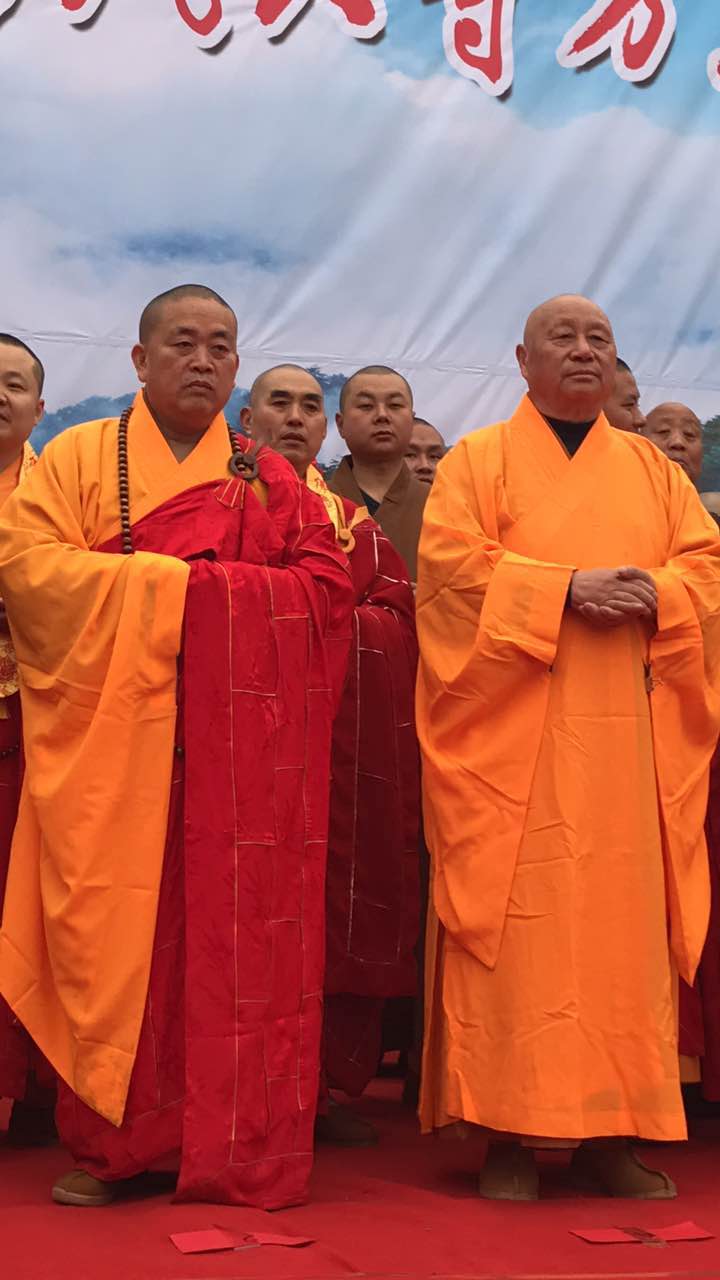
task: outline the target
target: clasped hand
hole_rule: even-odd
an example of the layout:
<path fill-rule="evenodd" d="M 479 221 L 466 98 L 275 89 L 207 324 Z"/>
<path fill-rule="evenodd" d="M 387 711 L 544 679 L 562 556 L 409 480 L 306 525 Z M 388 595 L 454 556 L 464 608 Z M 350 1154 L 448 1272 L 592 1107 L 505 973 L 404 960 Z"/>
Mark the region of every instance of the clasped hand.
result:
<path fill-rule="evenodd" d="M 577 570 L 571 580 L 569 601 L 571 606 L 586 619 L 598 626 L 612 627 L 634 620 L 655 621 L 657 610 L 657 591 L 651 575 L 644 570 L 631 566 L 614 569 Z"/>

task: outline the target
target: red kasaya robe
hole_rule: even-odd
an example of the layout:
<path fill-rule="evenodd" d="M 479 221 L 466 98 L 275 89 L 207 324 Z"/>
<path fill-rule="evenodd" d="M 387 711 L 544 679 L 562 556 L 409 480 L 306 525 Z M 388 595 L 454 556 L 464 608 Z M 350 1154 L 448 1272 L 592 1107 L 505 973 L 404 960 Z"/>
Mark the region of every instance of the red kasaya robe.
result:
<path fill-rule="evenodd" d="M 30 816 L 16 838 L 0 956 L 2 988 L 65 1080 L 57 1112 L 60 1135 L 79 1166 L 106 1181 L 179 1162 L 178 1198 L 247 1204 L 271 1210 L 304 1200 L 311 1166 L 321 1038 L 324 901 L 330 735 L 347 650 L 351 589 L 347 568 L 318 500 L 306 491 L 285 461 L 267 450 L 259 455 L 264 504 L 246 482 L 227 477 L 227 428 L 219 417 L 179 471 L 139 400 L 130 423 L 130 478 L 156 479 L 157 505 L 150 483 L 133 530 L 135 557 L 120 557 L 118 535 L 100 540 L 93 551 L 58 554 L 46 591 L 62 592 L 57 573 L 76 583 L 85 561 L 101 584 L 113 580 L 106 609 L 117 605 L 119 583 L 150 580 L 139 607 L 147 617 L 121 615 L 117 646 L 139 619 L 139 680 L 120 651 L 109 660 L 123 675 L 109 713 L 118 715 L 117 739 L 143 710 L 142 680 L 154 671 L 141 639 L 163 625 L 152 613 L 153 581 L 162 586 L 163 565 L 188 565 L 177 681 L 177 729 L 168 791 L 156 801 L 168 816 L 147 985 L 127 1096 L 124 1092 L 126 1041 L 115 1026 L 128 1024 L 127 988 L 134 1002 L 141 961 L 97 951 L 106 968 L 100 991 L 82 950 L 73 958 L 68 929 L 97 928 L 98 902 L 81 881 L 69 883 L 67 851 L 59 845 L 66 891 L 61 899 L 51 875 L 39 884 L 49 956 L 42 956 L 32 925 L 33 870 L 23 857 Z M 20 588 L 35 571 L 45 585 L 38 554 L 47 557 L 47 520 L 36 520 L 41 487 L 0 531 L 2 583 L 15 633 L 14 591 L 19 651 L 26 652 Z M 101 848 L 79 851 L 83 873 L 106 887 L 107 931 L 126 920 L 127 947 L 134 952 L 145 934 L 147 887 L 128 885 L 127 867 L 111 863 Z M 111 460 L 118 429 L 113 422 L 98 424 L 99 446 L 81 440 L 76 519 L 94 528 L 108 527 L 82 459 L 94 447 Z M 122 833 L 123 808 L 131 819 L 139 799 L 120 786 L 106 829 Z M 42 821 L 47 788 L 32 776 L 29 751 L 27 800 Z M 77 624 L 100 665 L 103 653 L 82 615 Z M 72 820 L 91 818 L 95 792 L 88 791 Z M 215 478 L 182 489 L 182 474 L 196 480 L 201 466 Z M 149 822 L 154 779 L 143 779 Z M 108 1045 L 94 1042 L 88 1007 Z M 72 894 L 85 896 L 73 917 Z M 121 750 L 118 767 L 134 767 Z M 73 982 L 87 995 L 79 1005 Z M 128 842 L 127 862 L 137 854 Z"/>
<path fill-rule="evenodd" d="M 414 694 L 417 657 L 413 595 L 404 562 L 375 521 L 367 517 L 356 523 L 358 510 L 348 499 L 340 500 L 354 543 L 348 551 L 355 592 L 352 640 L 346 680 L 333 731 L 331 796 L 327 878 L 327 938 L 324 1066 L 328 1085 L 357 1097 L 375 1075 L 381 1051 L 383 1005 L 388 998 L 414 995 L 417 979 L 415 949 L 419 928 L 419 756 L 414 717 Z"/>
<path fill-rule="evenodd" d="M 707 814 L 705 827 L 709 857 L 711 892 L 710 918 L 707 937 L 695 984 L 691 989 L 682 980 L 680 984 L 679 1050 L 683 1056 L 700 1060 L 700 1073 L 703 1095 L 708 1102 L 720 1102 L 720 748 L 717 749 L 711 766 Z"/>

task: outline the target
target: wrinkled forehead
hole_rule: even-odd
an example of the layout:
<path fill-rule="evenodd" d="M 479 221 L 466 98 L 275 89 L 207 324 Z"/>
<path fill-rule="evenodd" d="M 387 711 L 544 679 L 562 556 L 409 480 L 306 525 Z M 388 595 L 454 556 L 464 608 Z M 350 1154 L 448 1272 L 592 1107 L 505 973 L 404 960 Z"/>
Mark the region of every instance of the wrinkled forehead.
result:
<path fill-rule="evenodd" d="M 694 434 L 701 436 L 702 428 L 699 420 L 692 410 L 684 406 L 678 405 L 657 410 L 649 415 L 648 429 L 651 433 L 658 430 L 666 430 L 678 426 L 684 430 L 691 430 Z"/>
<path fill-rule="evenodd" d="M 595 303 L 580 297 L 568 297 L 553 300 L 541 306 L 529 318 L 526 330 L 526 342 L 530 343 L 538 336 L 544 336 L 559 328 L 566 327 L 577 333 L 583 333 L 593 329 L 604 332 L 612 339 L 612 328 L 606 315 Z"/>
<path fill-rule="evenodd" d="M 235 342 L 237 335 L 237 324 L 233 313 L 221 304 L 212 299 L 188 297 L 163 303 L 154 319 L 151 338 L 156 336 L 164 339 L 173 334 L 181 333 L 207 340 L 209 338 L 223 338 Z"/>
<path fill-rule="evenodd" d="M 402 399 L 405 403 L 410 404 L 410 397 L 406 383 L 399 374 L 392 373 L 387 374 L 364 374 L 356 375 L 352 380 L 349 392 L 350 403 L 356 402 L 362 398 L 370 399 L 376 401 L 394 398 Z"/>
<path fill-rule="evenodd" d="M 308 371 L 291 367 L 283 367 L 271 371 L 261 379 L 260 392 L 262 398 L 268 400 L 276 397 L 295 396 L 307 397 L 322 404 L 324 397 L 322 388 L 315 378 Z"/>

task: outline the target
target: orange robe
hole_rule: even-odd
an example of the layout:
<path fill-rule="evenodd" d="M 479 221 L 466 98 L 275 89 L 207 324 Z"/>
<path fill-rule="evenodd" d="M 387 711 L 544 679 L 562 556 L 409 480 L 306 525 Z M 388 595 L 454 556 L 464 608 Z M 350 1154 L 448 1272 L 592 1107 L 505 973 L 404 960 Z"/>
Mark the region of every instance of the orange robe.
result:
<path fill-rule="evenodd" d="M 427 1024 L 421 1118 L 425 1131 L 460 1119 L 499 1131 L 556 1139 L 624 1135 L 671 1141 L 686 1136 L 679 1082 L 672 967 L 692 980 L 704 942 L 709 904 L 707 855 L 703 830 L 710 761 L 719 730 L 720 552 L 717 527 L 683 473 L 641 437 L 612 430 L 601 415 L 573 459 L 526 396 L 511 420 L 469 435 L 444 459 L 428 501 L 420 551 L 417 619 L 421 653 L 416 721 L 423 755 L 426 835 L 432 858 L 432 898 L 428 925 Z M 659 595 L 657 631 L 633 622 L 608 631 L 594 627 L 566 606 L 572 571 L 631 563 L 652 571 Z"/>

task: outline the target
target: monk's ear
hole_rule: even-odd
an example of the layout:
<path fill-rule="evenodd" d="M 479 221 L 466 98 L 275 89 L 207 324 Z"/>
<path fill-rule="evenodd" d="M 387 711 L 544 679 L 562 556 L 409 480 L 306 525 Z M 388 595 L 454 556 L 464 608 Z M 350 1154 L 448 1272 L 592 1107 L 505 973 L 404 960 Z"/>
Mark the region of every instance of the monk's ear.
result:
<path fill-rule="evenodd" d="M 35 411 L 34 422 L 35 427 L 40 423 L 45 411 L 45 403 L 43 399 L 40 399 L 37 403 Z"/>
<path fill-rule="evenodd" d="M 143 385 L 147 379 L 147 357 L 145 348 L 142 344 L 138 343 L 132 349 L 131 358 L 139 380 Z"/>
<path fill-rule="evenodd" d="M 244 406 L 240 411 L 240 422 L 243 429 L 247 435 L 252 436 L 252 411 L 250 406 Z"/>
<path fill-rule="evenodd" d="M 521 373 L 524 378 L 527 378 L 527 350 L 524 344 L 518 344 L 516 348 L 516 357 Z"/>
<path fill-rule="evenodd" d="M 343 426 L 343 414 L 340 412 L 336 412 L 335 419 L 336 425 L 338 432 L 342 439 L 345 439 L 344 435 Z"/>

